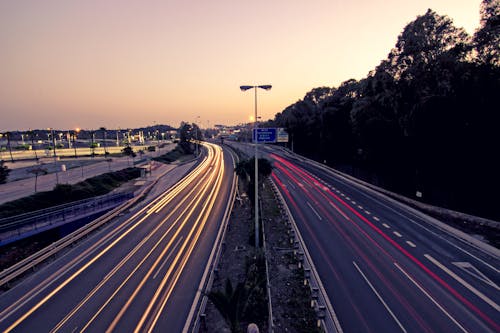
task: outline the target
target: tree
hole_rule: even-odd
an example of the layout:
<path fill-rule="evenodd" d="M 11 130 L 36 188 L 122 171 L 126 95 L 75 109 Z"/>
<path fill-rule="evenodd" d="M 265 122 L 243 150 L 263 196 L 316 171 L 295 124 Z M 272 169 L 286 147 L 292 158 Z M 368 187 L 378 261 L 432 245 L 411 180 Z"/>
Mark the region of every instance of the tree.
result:
<path fill-rule="evenodd" d="M 9 151 L 11 159 L 11 162 L 14 163 L 13 154 L 12 156 L 11 139 L 11 132 L 5 132 L 5 135 L 7 139 L 7 144 Z"/>
<path fill-rule="evenodd" d="M 136 156 L 136 153 L 134 152 L 132 147 L 127 143 L 125 147 L 122 149 L 122 153 L 129 158 L 130 157 L 132 157 L 132 161 Z"/>
<path fill-rule="evenodd" d="M 6 183 L 7 178 L 11 170 L 6 166 L 4 165 L 4 161 L 2 160 L 0 160 L 0 184 L 2 184 Z"/>
<path fill-rule="evenodd" d="M 207 294 L 207 296 L 223 317 L 228 325 L 230 326 L 231 332 L 235 333 L 240 332 L 240 319 L 242 316 L 246 306 L 248 298 L 248 291 L 244 283 L 241 282 L 237 284 L 236 288 L 233 288 L 232 284 L 229 278 L 227 278 L 224 291 L 212 291 Z"/>
<path fill-rule="evenodd" d="M 478 59 L 481 63 L 488 64 L 499 67 L 500 65 L 500 0 L 483 0 L 480 7 L 481 25 L 474 35 L 474 46 L 478 53 Z"/>
<path fill-rule="evenodd" d="M 104 155 L 107 156 L 108 154 L 106 146 L 106 128 L 104 127 L 100 127 L 100 131 L 102 132 L 103 143 L 104 151 Z"/>
<path fill-rule="evenodd" d="M 35 158 L 38 162 L 38 158 L 36 148 L 34 144 L 34 142 L 35 134 L 33 130 L 29 130 L 28 133 L 28 135 L 31 141 L 33 152 L 34 150 L 35 156 Z"/>
<path fill-rule="evenodd" d="M 47 169 L 43 168 L 40 166 L 36 166 L 32 168 L 27 171 L 35 175 L 35 186 L 34 191 L 37 192 L 37 184 L 38 176 L 40 175 L 44 175 L 48 173 Z"/>
<path fill-rule="evenodd" d="M 237 163 L 235 170 L 238 176 L 245 177 L 248 181 L 246 192 L 253 205 L 255 198 L 255 158 L 243 160 Z M 271 162 L 267 159 L 263 158 L 259 158 L 258 161 L 259 185 L 262 184 L 263 180 L 268 177 L 271 173 L 273 168 Z"/>

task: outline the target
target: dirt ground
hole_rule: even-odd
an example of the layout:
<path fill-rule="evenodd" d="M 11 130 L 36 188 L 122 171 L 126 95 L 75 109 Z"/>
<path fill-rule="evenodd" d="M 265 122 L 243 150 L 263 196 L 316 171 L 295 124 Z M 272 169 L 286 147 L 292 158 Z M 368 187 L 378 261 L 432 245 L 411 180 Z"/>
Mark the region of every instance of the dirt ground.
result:
<path fill-rule="evenodd" d="M 303 284 L 304 274 L 294 253 L 293 242 L 290 242 L 290 226 L 279 206 L 278 201 L 273 192 L 270 183 L 266 181 L 262 196 L 262 216 L 264 229 L 266 254 L 270 279 L 274 332 L 316 332 L 316 315 L 310 306 L 311 296 L 309 288 Z M 226 279 L 230 279 L 234 285 L 245 280 L 245 266 L 246 258 L 255 254 L 255 248 L 251 245 L 250 238 L 253 226 L 253 218 L 250 201 L 245 197 L 235 203 L 224 240 L 225 246 L 214 282 L 212 290 L 223 290 Z M 206 329 L 200 332 L 231 332 L 228 326 L 213 304 L 209 300 L 206 311 Z M 257 323 L 261 332 L 270 332 L 267 317 L 263 322 Z M 241 332 L 246 332 L 247 322 L 242 322 L 240 328 Z"/>

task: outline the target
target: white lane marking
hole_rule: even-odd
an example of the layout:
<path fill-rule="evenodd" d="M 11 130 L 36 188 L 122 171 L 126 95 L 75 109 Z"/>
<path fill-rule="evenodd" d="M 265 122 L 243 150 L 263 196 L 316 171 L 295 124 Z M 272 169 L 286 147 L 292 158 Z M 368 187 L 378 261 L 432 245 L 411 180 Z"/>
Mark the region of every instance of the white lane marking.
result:
<path fill-rule="evenodd" d="M 465 287 L 468 289 L 485 302 L 491 306 L 497 311 L 500 311 L 500 307 L 493 301 L 485 295 L 468 283 L 453 272 L 446 267 L 441 263 L 430 255 L 428 254 L 423 254 L 426 258 L 444 271 Z"/>
<path fill-rule="evenodd" d="M 402 237 L 402 236 L 399 232 L 395 231 L 392 233 L 398 237 Z"/>
<path fill-rule="evenodd" d="M 413 242 L 409 241 L 406 241 L 407 244 L 412 247 L 415 248 L 416 246 Z"/>
<path fill-rule="evenodd" d="M 353 260 L 353 263 L 356 268 L 370 287 L 375 294 L 396 322 L 399 326 L 403 332 L 407 332 L 406 330 L 398 319 L 383 299 L 365 275 L 355 262 Z"/>
<path fill-rule="evenodd" d="M 378 217 L 374 216 L 373 219 L 377 221 L 381 221 L 380 220 Z"/>
<path fill-rule="evenodd" d="M 468 255 L 498 273 L 500 273 L 500 270 L 489 263 L 480 258 L 466 250 L 462 247 L 456 244 L 439 234 L 428 228 L 406 215 L 395 209 L 373 195 L 369 195 L 360 190 L 359 188 L 349 182 L 345 180 L 341 180 L 340 181 L 338 177 L 336 180 L 341 182 L 360 194 L 365 197 L 372 200 L 385 207 L 396 214 L 406 219 L 415 225 L 423 229 L 444 241 L 450 245 Z M 431 225 L 447 235 L 451 235 L 462 243 L 466 244 L 484 253 L 490 254 L 479 247 L 471 244 L 467 242 L 461 238 L 448 231 L 444 231 L 443 229 L 431 222 L 419 216 L 412 212 L 408 211 L 407 213 L 422 221 L 424 223 Z M 385 200 L 392 202 L 387 197 Z M 372 191 L 376 193 L 373 189 Z M 392 200 L 395 202 L 397 200 Z"/>
<path fill-rule="evenodd" d="M 176 243 L 169 254 L 167 256 L 156 272 L 153 277 L 153 279 L 157 279 L 156 278 L 161 270 L 169 259 L 170 257 L 175 251 L 177 247 L 180 243 L 183 238 L 183 236 L 181 236 Z"/>
<path fill-rule="evenodd" d="M 322 220 L 321 216 L 319 215 L 317 211 L 313 208 L 311 204 L 307 201 L 306 204 L 307 202 L 307 204 L 315 214 L 318 218 L 320 220 Z"/>
<path fill-rule="evenodd" d="M 355 205 L 356 205 L 356 203 L 353 199 L 352 204 Z"/>
<path fill-rule="evenodd" d="M 349 197 L 345 197 L 346 200 L 350 201 L 351 199 Z"/>
<path fill-rule="evenodd" d="M 345 197 L 345 194 L 343 193 L 339 194 L 343 197 Z"/>
<path fill-rule="evenodd" d="M 388 224 L 384 223 L 382 224 L 385 228 L 390 229 L 390 226 Z"/>
<path fill-rule="evenodd" d="M 500 290 L 499 286 L 497 285 L 490 279 L 485 275 L 478 269 L 468 262 L 452 262 L 454 265 L 462 269 L 466 272 L 487 284 L 498 290 Z"/>
<path fill-rule="evenodd" d="M 468 331 L 453 317 L 424 289 L 405 271 L 396 263 L 393 263 L 407 278 L 425 294 L 443 313 L 449 318 L 464 332 L 468 333 Z"/>
<path fill-rule="evenodd" d="M 360 205 L 358 205 L 359 210 L 360 209 L 362 209 L 364 208 Z"/>
<path fill-rule="evenodd" d="M 368 215 L 371 215 L 371 212 L 366 210 L 365 209 L 365 213 Z"/>

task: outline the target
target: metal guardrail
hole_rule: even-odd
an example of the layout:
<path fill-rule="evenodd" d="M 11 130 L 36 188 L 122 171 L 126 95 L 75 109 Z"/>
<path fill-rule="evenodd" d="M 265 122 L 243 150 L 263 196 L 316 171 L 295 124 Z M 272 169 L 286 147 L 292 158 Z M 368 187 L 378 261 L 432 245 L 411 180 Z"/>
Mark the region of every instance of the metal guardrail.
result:
<path fill-rule="evenodd" d="M 264 219 L 262 214 L 260 214 L 260 218 L 262 227 L 262 246 L 264 251 L 265 259 L 266 286 L 266 291 L 268 299 L 268 332 L 273 333 L 275 328 L 274 321 L 272 304 L 271 291 L 271 287 L 269 273 L 268 252 L 266 246 L 266 236 L 265 232 Z M 263 212 L 262 201 L 261 197 L 259 200 L 260 212 Z"/>
<path fill-rule="evenodd" d="M 43 209 L 32 212 L 17 215 L 4 218 L 0 218 L 0 231 L 3 226 L 12 224 L 21 221 L 25 221 L 35 217 L 38 218 L 42 215 L 46 215 L 55 212 L 60 211 L 67 208 L 71 208 L 76 206 L 83 205 L 94 202 L 97 200 L 105 201 L 103 200 L 112 200 L 115 198 L 119 198 L 124 196 L 131 197 L 129 194 L 123 193 L 119 193 L 117 194 L 109 194 L 105 195 L 76 201 Z"/>
<path fill-rule="evenodd" d="M 124 201 L 133 197 L 133 193 L 120 193 L 118 194 L 106 195 L 84 200 L 78 201 L 71 204 L 67 204 L 16 216 L 11 217 L 0 220 L 0 244 L 4 245 L 15 240 L 21 239 L 52 228 L 87 217 L 92 215 L 117 206 Z"/>
<path fill-rule="evenodd" d="M 187 319 L 185 326 L 182 331 L 184 333 L 190 332 L 195 333 L 199 332 L 200 329 L 205 327 L 206 312 L 205 313 L 208 300 L 207 293 L 211 290 L 218 268 L 222 252 L 224 251 L 225 245 L 224 239 L 227 231 L 228 224 L 237 195 L 238 189 L 238 176 L 234 175 L 229 203 L 224 214 L 222 223 L 216 238 L 214 246 L 211 253 L 206 267 L 198 288 L 198 291 Z"/>
<path fill-rule="evenodd" d="M 271 180 L 273 190 L 280 201 L 284 210 L 292 228 L 293 234 L 293 240 L 295 243 L 295 253 L 298 257 L 300 262 L 303 266 L 305 277 L 304 283 L 310 286 L 312 297 L 312 305 L 316 312 L 318 320 L 318 327 L 327 332 L 343 333 L 340 323 L 332 306 L 311 257 L 299 231 L 292 215 L 282 195 L 274 181 Z"/>
<path fill-rule="evenodd" d="M 67 236 L 55 242 L 49 246 L 30 256 L 24 259 L 12 266 L 0 272 L 0 287 L 7 285 L 13 280 L 46 260 L 56 254 L 63 249 L 69 246 L 97 229 L 110 220 L 115 217 L 123 210 L 133 205 L 142 196 L 138 196 L 131 200 L 130 200 L 88 224 L 84 227 L 75 231 Z"/>
<path fill-rule="evenodd" d="M 60 251 L 90 234 L 120 214 L 125 210 L 130 208 L 147 195 L 147 194 L 163 175 L 170 171 L 167 171 L 162 174 L 153 182 L 146 187 L 136 196 L 98 218 L 47 247 L 28 257 L 8 268 L 0 272 L 0 288 L 8 285 L 12 281 L 58 253 Z"/>

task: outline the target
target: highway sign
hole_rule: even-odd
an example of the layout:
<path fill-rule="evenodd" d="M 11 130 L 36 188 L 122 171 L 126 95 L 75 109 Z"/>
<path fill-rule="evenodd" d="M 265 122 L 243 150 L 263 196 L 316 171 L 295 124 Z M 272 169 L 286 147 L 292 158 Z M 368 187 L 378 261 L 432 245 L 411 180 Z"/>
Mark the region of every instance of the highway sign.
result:
<path fill-rule="evenodd" d="M 285 129 L 283 128 L 277 128 L 277 141 L 275 142 L 288 142 L 289 140 L 289 136 Z"/>
<path fill-rule="evenodd" d="M 253 142 L 256 142 L 256 136 L 257 138 L 257 143 L 272 143 L 276 142 L 277 132 L 276 128 L 258 128 L 253 130 Z"/>

